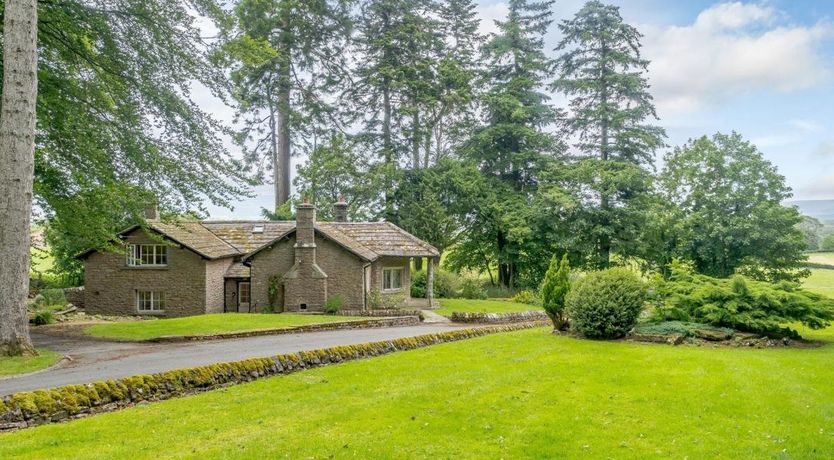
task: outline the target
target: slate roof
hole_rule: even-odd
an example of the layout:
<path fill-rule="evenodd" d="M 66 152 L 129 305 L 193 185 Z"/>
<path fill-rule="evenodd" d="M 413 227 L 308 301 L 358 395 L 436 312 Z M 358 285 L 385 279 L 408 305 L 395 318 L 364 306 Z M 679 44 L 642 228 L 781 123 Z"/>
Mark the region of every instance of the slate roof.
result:
<path fill-rule="evenodd" d="M 151 221 L 147 223 L 150 228 L 206 258 L 213 259 L 236 256 L 250 257 L 261 250 L 293 232 L 296 225 L 296 221 L 273 221 L 235 220 L 233 221 L 191 221 L 171 222 Z M 439 256 L 439 251 L 427 243 L 388 222 L 317 222 L 315 228 L 322 235 L 368 261 L 372 261 L 382 256 L 427 257 Z M 134 225 L 119 234 L 124 235 L 140 227 Z M 80 254 L 81 258 L 93 250 Z M 242 270 L 233 266 L 229 270 Z"/>

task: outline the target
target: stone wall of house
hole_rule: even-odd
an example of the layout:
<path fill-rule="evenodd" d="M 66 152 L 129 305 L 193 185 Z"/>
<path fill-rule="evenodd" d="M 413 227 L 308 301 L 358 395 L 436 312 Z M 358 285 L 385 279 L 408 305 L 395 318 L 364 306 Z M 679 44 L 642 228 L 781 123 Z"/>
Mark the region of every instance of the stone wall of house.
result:
<path fill-rule="evenodd" d="M 327 297 L 341 296 L 343 300 L 343 308 L 364 308 L 363 268 L 367 263 L 351 252 L 336 243 L 325 238 L 317 233 L 315 237 L 316 251 L 316 263 L 327 276 Z M 266 311 L 269 304 L 268 291 L 271 277 L 276 276 L 280 279 L 295 263 L 295 237 L 291 236 L 276 243 L 270 248 L 265 249 L 254 256 L 251 261 L 252 301 L 254 311 Z M 278 289 L 275 311 L 283 311 L 284 301 L 283 289 Z"/>
<path fill-rule="evenodd" d="M 63 289 L 65 298 L 68 303 L 73 305 L 79 308 L 84 308 L 84 297 L 85 295 L 84 291 L 84 287 L 72 287 Z"/>
<path fill-rule="evenodd" d="M 251 312 L 262 312 L 270 310 L 268 290 L 269 292 L 270 277 L 277 276 L 279 284 L 281 277 L 294 265 L 294 250 L 295 240 L 294 235 L 274 243 L 271 247 L 266 248 L 259 252 L 252 258 L 250 271 L 252 300 L 251 305 Z M 277 312 L 282 311 L 283 303 L 283 291 L 279 286 L 276 298 L 276 302 L 272 309 Z"/>
<path fill-rule="evenodd" d="M 222 259 L 205 261 L 205 290 L 206 288 L 205 297 L 206 301 L 205 309 L 206 313 L 220 313 L 224 312 L 225 303 L 224 286 L 224 275 L 234 261 L 232 257 Z"/>
<path fill-rule="evenodd" d="M 380 258 L 373 262 L 371 269 L 371 289 L 375 289 L 379 290 L 383 297 L 396 297 L 404 299 L 402 303 L 406 303 L 411 300 L 410 289 L 411 280 L 410 265 L 410 257 L 395 257 L 387 256 Z M 403 272 L 402 289 L 394 291 L 387 291 L 383 289 L 383 268 L 403 267 Z"/>
<path fill-rule="evenodd" d="M 85 309 L 88 314 L 127 315 L 136 315 L 136 290 L 163 291 L 165 298 L 165 317 L 178 317 L 205 313 L 206 289 L 206 265 L 204 259 L 190 250 L 168 246 L 168 266 L 159 268 L 127 267 L 125 255 L 121 253 L 93 252 L 85 259 Z M 138 229 L 126 236 L 127 242 L 141 244 L 160 244 L 158 239 L 153 239 Z"/>

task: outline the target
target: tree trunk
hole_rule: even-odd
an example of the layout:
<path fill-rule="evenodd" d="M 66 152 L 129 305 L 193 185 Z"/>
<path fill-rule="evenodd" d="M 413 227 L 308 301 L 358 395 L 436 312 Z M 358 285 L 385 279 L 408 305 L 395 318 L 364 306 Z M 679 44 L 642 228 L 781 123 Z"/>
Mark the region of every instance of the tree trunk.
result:
<path fill-rule="evenodd" d="M 290 172 L 291 145 L 290 140 L 290 121 L 291 111 L 290 100 L 292 83 L 291 82 L 291 60 L 290 56 L 291 48 L 289 26 L 289 19 L 285 17 L 282 22 L 282 30 L 279 42 L 279 53 L 278 84 L 276 97 L 277 101 L 276 131 L 276 162 L 273 167 L 275 188 L 275 210 L 289 200 L 291 187 Z"/>
<path fill-rule="evenodd" d="M 37 0 L 7 0 L 4 13 L 3 86 L 0 119 L 0 198 L 0 301 L 0 356 L 30 355 L 35 353 L 28 332 L 27 302 L 29 285 L 30 227 L 33 193 L 35 116 L 37 89 Z"/>
<path fill-rule="evenodd" d="M 423 258 L 421 257 L 418 257 L 414 258 L 414 265 L 415 271 L 422 271 L 423 267 Z"/>
<path fill-rule="evenodd" d="M 416 105 L 416 100 L 414 103 L 412 118 L 411 148 L 412 152 L 412 168 L 415 170 L 420 169 L 421 163 L 420 146 L 421 148 L 420 123 L 419 114 Z"/>
<path fill-rule="evenodd" d="M 607 102 L 608 98 L 608 89 L 605 77 L 607 72 L 603 65 L 600 70 L 601 93 L 600 100 L 602 111 L 600 139 L 600 158 L 604 165 L 609 159 L 609 126 Z M 598 249 L 599 267 L 604 269 L 610 266 L 611 239 L 606 233 L 600 236 Z M 611 223 L 609 218 L 610 208 L 610 199 L 606 191 L 601 191 L 600 196 L 600 208 L 602 216 L 602 220 L 601 225 L 606 229 L 610 227 Z M 603 58 L 608 54 L 607 45 L 603 42 L 602 47 Z M 602 58 L 601 62 L 606 62 Z"/>

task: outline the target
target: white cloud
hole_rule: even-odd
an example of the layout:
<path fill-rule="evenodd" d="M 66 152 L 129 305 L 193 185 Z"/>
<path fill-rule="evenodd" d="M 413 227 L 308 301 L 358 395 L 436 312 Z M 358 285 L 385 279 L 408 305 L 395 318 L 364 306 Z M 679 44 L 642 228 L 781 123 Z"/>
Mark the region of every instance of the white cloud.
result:
<path fill-rule="evenodd" d="M 826 176 L 822 176 L 818 177 L 809 184 L 801 188 L 800 191 L 805 199 L 830 199 L 834 198 L 834 175 L 830 175 Z"/>
<path fill-rule="evenodd" d="M 812 87 L 826 81 L 831 73 L 826 59 L 819 49 L 821 44 L 831 36 L 834 29 L 828 22 L 821 21 L 811 26 L 789 25 L 783 14 L 766 5 L 733 2 L 715 5 L 701 12 L 690 26 L 642 27 L 645 34 L 644 53 L 652 62 L 649 68 L 649 74 L 659 109 L 663 112 L 691 112 L 703 106 L 722 101 L 736 94 L 759 89 L 774 89 L 780 91 L 792 91 Z"/>
<path fill-rule="evenodd" d="M 792 119 L 794 120 L 789 120 L 786 124 L 795 130 L 806 134 L 811 133 L 818 132 L 823 130 L 823 126 L 818 122 L 814 120 L 804 119 Z"/>
<path fill-rule="evenodd" d="M 505 20 L 509 11 L 508 4 L 503 2 L 496 3 L 483 5 L 477 5 L 476 10 L 480 20 L 479 31 L 481 34 L 498 33 L 498 28 L 494 21 L 499 20 Z"/>

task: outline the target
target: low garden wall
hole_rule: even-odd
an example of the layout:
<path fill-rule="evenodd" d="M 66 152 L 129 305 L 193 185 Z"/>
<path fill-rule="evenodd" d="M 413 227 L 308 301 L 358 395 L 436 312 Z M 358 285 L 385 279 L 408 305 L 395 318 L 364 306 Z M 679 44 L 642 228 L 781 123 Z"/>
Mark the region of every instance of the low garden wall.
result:
<path fill-rule="evenodd" d="M 382 317 L 391 317 L 412 316 L 419 317 L 421 316 L 421 312 L 417 310 L 401 309 L 370 309 L 366 310 L 350 309 L 338 311 L 337 315 L 344 316 Z"/>
<path fill-rule="evenodd" d="M 75 306 L 80 308 L 84 308 L 84 287 L 73 287 L 71 288 L 66 288 L 63 290 L 66 301 L 71 304 Z"/>
<path fill-rule="evenodd" d="M 497 333 L 531 328 L 536 326 L 532 322 L 479 328 L 463 329 L 391 340 L 344 346 L 211 365 L 187 369 L 174 370 L 150 375 L 141 375 L 115 380 L 102 381 L 88 384 L 70 385 L 50 390 L 40 390 L 29 392 L 21 392 L 0 398 L 0 432 L 74 419 L 94 414 L 117 410 L 142 402 L 163 400 L 263 378 L 331 364 L 376 356 Z"/>
<path fill-rule="evenodd" d="M 549 321 L 548 315 L 541 311 L 528 311 L 526 312 L 494 313 L 475 313 L 453 312 L 450 318 L 453 322 L 468 323 L 477 323 L 496 324 L 539 321 Z"/>
<path fill-rule="evenodd" d="M 213 334 L 182 336 L 164 336 L 146 340 L 150 342 L 161 342 L 165 343 L 193 341 L 215 340 L 240 338 L 269 335 L 277 335 L 324 331 L 393 327 L 412 326 L 420 324 L 420 319 L 415 316 L 402 316 L 398 317 L 375 318 L 364 320 L 348 321 L 294 326 L 282 328 Z"/>

